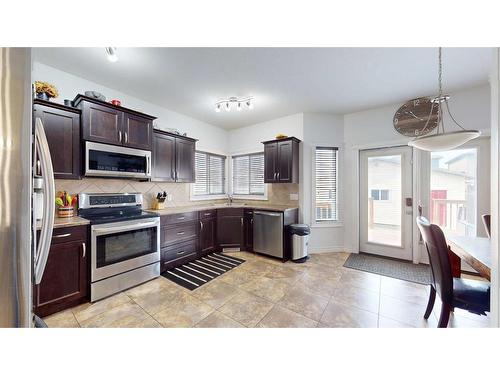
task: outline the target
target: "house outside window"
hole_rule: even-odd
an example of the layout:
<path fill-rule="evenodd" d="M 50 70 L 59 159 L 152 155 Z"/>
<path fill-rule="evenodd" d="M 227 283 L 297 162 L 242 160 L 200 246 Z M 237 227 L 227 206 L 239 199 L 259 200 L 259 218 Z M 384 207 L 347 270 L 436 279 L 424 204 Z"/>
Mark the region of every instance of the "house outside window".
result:
<path fill-rule="evenodd" d="M 244 199 L 267 199 L 267 186 L 264 182 L 264 153 L 262 152 L 239 155 L 232 156 L 232 195 L 238 198 L 240 197 Z"/>
<path fill-rule="evenodd" d="M 226 163 L 226 156 L 222 155 L 199 151 L 196 151 L 195 156 L 195 167 L 196 181 L 191 187 L 191 200 L 210 199 L 215 199 L 225 195 L 226 193 L 225 175 Z"/>

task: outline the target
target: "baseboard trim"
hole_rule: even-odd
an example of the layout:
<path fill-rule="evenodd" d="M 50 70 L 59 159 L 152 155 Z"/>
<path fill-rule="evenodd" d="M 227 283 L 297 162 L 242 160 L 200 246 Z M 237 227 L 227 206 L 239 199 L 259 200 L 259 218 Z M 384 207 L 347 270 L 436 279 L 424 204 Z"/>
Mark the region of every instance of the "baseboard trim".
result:
<path fill-rule="evenodd" d="M 329 253 L 336 252 L 348 252 L 348 251 L 345 247 L 341 246 L 327 246 L 323 247 L 309 248 L 309 254 Z"/>

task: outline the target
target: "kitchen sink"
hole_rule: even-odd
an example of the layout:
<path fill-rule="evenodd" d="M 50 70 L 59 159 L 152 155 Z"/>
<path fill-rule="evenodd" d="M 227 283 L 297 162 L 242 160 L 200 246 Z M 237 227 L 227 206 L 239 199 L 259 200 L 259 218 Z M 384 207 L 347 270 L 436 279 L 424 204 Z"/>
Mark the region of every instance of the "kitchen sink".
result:
<path fill-rule="evenodd" d="M 215 207 L 233 207 L 237 208 L 246 206 L 246 203 L 213 203 L 215 204 L 211 204 Z"/>

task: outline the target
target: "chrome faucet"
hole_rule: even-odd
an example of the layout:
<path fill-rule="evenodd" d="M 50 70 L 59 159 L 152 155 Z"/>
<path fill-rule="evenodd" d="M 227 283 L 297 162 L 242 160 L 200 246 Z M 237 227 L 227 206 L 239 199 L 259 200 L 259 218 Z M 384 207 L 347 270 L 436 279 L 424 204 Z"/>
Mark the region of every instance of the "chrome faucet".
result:
<path fill-rule="evenodd" d="M 228 194 L 227 193 L 228 204 L 229 206 L 232 205 L 233 201 L 233 199 L 232 195 Z"/>

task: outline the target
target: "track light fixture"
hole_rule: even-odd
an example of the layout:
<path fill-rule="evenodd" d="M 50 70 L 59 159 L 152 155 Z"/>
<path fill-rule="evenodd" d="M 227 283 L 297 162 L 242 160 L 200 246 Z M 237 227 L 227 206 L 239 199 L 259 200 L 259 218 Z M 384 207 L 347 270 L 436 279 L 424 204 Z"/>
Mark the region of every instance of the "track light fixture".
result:
<path fill-rule="evenodd" d="M 234 97 L 228 97 L 230 98 L 218 100 L 215 104 L 215 109 L 214 107 L 215 112 L 220 112 L 222 107 L 228 112 L 231 111 L 231 107 L 235 107 L 237 111 L 241 111 L 245 107 L 250 110 L 254 109 L 253 108 L 253 97 L 246 97 L 242 98 Z"/>
<path fill-rule="evenodd" d="M 116 47 L 106 47 L 105 50 L 106 50 L 107 58 L 109 61 L 114 63 L 115 62 L 118 60 L 118 57 L 116 53 Z"/>

